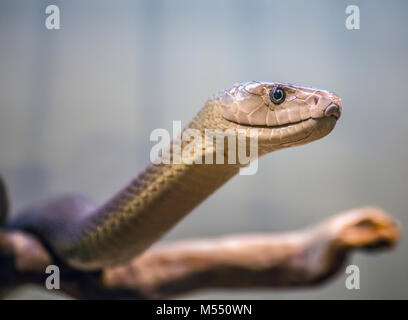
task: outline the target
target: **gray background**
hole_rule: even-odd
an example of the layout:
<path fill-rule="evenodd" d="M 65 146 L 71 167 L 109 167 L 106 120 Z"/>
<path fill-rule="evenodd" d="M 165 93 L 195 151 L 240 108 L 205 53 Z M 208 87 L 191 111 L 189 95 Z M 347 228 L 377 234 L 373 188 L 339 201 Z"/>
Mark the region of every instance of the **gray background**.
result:
<path fill-rule="evenodd" d="M 157 127 L 171 129 L 173 120 L 189 121 L 210 95 L 237 82 L 252 80 L 285 81 L 334 91 L 343 98 L 343 116 L 333 132 L 326 138 L 305 146 L 281 151 L 260 159 L 258 175 L 235 177 L 172 230 L 163 240 L 221 235 L 226 233 L 293 230 L 318 221 L 336 212 L 365 205 L 379 205 L 397 217 L 403 226 L 407 226 L 408 180 L 406 137 L 408 132 L 407 77 L 408 21 L 408 1 L 193 1 L 189 0 L 141 1 L 31 1 L 1 0 L 0 5 L 0 170 L 9 185 L 14 211 L 52 194 L 77 191 L 103 201 L 137 174 L 149 162 L 150 132 Z M 395 251 L 373 255 L 359 253 L 351 260 L 361 268 L 361 287 L 360 291 L 349 291 L 344 286 L 345 274 L 321 287 L 305 290 L 211 291 L 185 296 L 197 298 L 408 298 L 408 250 L 404 240 Z M 56 3 L 61 9 L 61 30 L 51 31 L 45 29 L 45 6 Z M 361 30 L 349 31 L 344 27 L 347 4 L 358 4 L 361 12 Z M 51 297 L 47 293 L 25 288 L 13 293 L 10 297 Z"/>

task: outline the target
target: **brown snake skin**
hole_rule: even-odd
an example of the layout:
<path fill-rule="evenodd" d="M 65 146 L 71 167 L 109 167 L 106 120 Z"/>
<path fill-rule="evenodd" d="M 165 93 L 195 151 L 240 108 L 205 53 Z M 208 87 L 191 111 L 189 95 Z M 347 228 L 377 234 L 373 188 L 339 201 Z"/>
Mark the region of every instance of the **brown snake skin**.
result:
<path fill-rule="evenodd" d="M 238 164 L 227 164 L 227 159 L 224 164 L 151 164 L 128 185 L 102 206 L 98 206 L 82 196 L 67 196 L 40 203 L 25 210 L 10 223 L 10 227 L 22 228 L 38 235 L 60 259 L 76 269 L 95 270 L 125 261 L 144 251 L 188 213 L 237 173 L 242 165 Z M 341 113 L 341 99 L 334 94 L 327 91 L 300 87 L 288 84 L 264 82 L 250 82 L 235 85 L 211 98 L 186 128 L 196 129 L 203 133 L 205 129 L 231 130 L 236 133 L 239 128 L 249 135 L 249 129 L 258 130 L 258 156 L 287 147 L 305 144 L 323 137 L 333 129 Z M 278 87 L 285 93 L 284 101 L 275 104 L 271 99 L 270 92 Z M 186 142 L 182 141 L 180 146 L 185 148 Z M 166 151 L 171 154 L 174 149 L 170 148 Z M 224 159 L 228 151 L 227 145 L 224 154 Z"/>

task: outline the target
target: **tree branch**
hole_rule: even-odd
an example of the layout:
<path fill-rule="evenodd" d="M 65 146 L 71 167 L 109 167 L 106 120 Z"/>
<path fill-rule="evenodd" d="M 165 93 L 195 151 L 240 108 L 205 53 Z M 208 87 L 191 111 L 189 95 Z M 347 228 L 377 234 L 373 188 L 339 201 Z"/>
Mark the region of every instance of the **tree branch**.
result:
<path fill-rule="evenodd" d="M 367 207 L 340 213 L 312 227 L 290 233 L 270 234 L 238 235 L 206 240 L 192 240 L 154 247 L 125 264 L 94 273 L 79 272 L 62 265 L 61 274 L 61 287 L 67 293 L 78 298 L 166 298 L 196 290 L 215 288 L 254 288 L 312 286 L 330 278 L 341 269 L 350 253 L 356 249 L 374 249 L 394 246 L 398 241 L 400 232 L 396 222 L 379 208 Z M 45 266 L 52 263 L 52 259 L 43 246 L 32 236 L 21 233 L 4 233 L 0 239 L 0 289 L 8 281 L 10 286 L 27 282 L 45 283 Z M 3 261 L 7 255 L 9 263 L 4 267 Z M 4 274 L 9 276 L 4 280 Z"/>
<path fill-rule="evenodd" d="M 312 285 L 327 279 L 342 267 L 348 254 L 352 249 L 363 248 L 377 248 L 381 246 L 391 246 L 396 243 L 399 233 L 395 223 L 378 208 L 363 208 L 339 214 L 311 228 L 291 233 L 277 234 L 263 234 L 230 236 L 217 239 L 188 241 L 151 249 L 144 254 L 125 265 L 110 269 L 105 271 L 103 279 L 106 287 L 136 289 L 149 298 L 164 298 L 198 289 L 223 287 L 230 288 L 290 287 Z"/>

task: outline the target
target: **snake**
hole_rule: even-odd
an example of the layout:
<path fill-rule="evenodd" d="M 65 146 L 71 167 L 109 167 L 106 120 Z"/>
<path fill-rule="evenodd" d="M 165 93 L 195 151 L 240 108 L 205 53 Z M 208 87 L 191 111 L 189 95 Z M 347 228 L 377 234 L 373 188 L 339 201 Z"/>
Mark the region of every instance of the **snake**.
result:
<path fill-rule="evenodd" d="M 249 164 L 236 161 L 200 163 L 199 158 L 216 156 L 216 148 L 204 148 L 201 139 L 187 140 L 183 139 L 183 134 L 189 128 L 204 135 L 206 130 L 215 130 L 243 135 L 248 146 L 254 131 L 257 137 L 257 158 L 275 151 L 289 147 L 302 145 L 320 139 L 331 132 L 342 112 L 341 98 L 333 92 L 278 82 L 253 81 L 237 84 L 214 95 L 206 101 L 203 107 L 168 147 L 162 150 L 161 156 L 170 154 L 173 161 L 175 146 L 195 148 L 203 152 L 186 152 L 186 159 L 191 161 L 152 162 L 125 186 L 104 203 L 100 204 L 80 194 L 68 194 L 40 201 L 29 206 L 13 216 L 6 224 L 11 229 L 24 230 L 38 236 L 52 252 L 58 260 L 75 269 L 91 271 L 122 263 L 142 253 L 158 240 L 178 222 L 213 193 Z M 226 158 L 233 145 L 228 144 L 223 151 L 222 157 Z"/>

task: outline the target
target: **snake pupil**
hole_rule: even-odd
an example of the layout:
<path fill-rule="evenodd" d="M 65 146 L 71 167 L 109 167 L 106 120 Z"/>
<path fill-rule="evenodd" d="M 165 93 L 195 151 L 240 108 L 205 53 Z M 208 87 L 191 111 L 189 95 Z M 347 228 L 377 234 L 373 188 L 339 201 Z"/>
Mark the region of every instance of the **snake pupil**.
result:
<path fill-rule="evenodd" d="M 277 105 L 278 104 L 282 103 L 285 99 L 285 92 L 282 88 L 278 87 L 274 87 L 269 93 L 270 99 L 273 103 Z"/>

